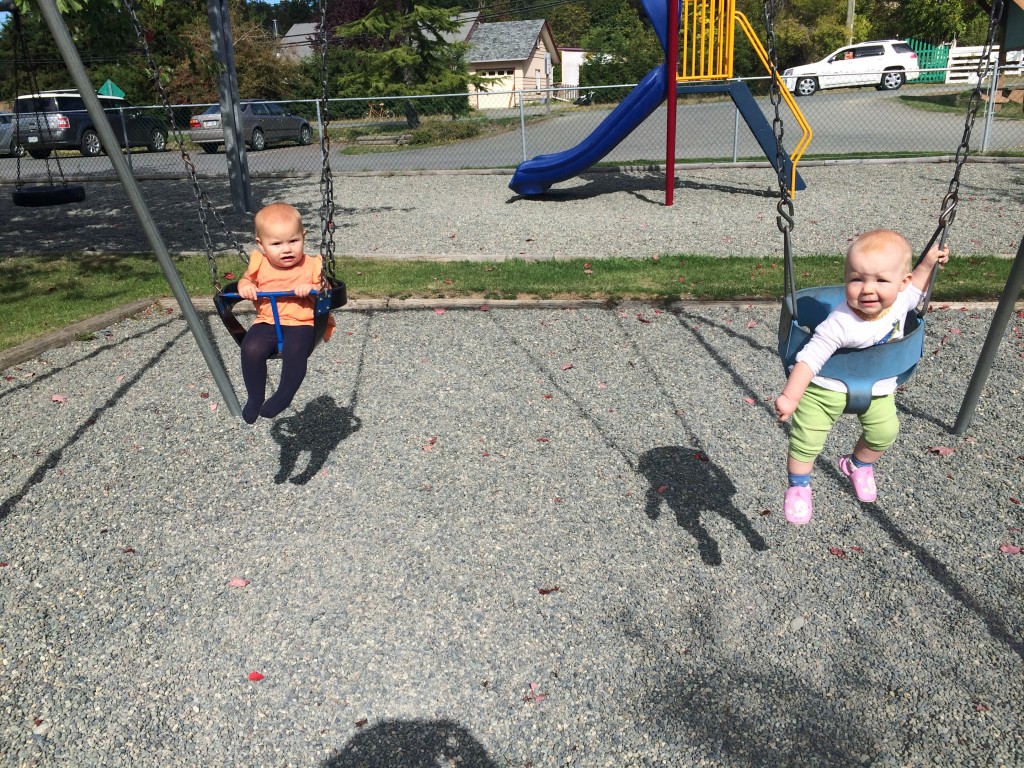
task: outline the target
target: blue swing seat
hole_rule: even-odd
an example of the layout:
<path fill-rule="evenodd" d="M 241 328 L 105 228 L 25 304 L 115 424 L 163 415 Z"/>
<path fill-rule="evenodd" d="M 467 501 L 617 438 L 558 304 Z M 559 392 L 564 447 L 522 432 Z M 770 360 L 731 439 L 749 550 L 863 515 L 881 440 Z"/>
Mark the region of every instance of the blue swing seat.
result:
<path fill-rule="evenodd" d="M 344 281 L 328 277 L 329 289 L 325 291 L 315 292 L 309 295 L 315 298 L 314 317 L 314 349 L 322 340 L 327 328 L 330 312 L 347 304 L 347 291 Z M 214 305 L 226 328 L 235 341 L 241 346 L 247 330 L 235 316 L 233 311 L 234 307 L 242 298 L 237 292 L 237 280 L 224 286 L 223 290 L 214 296 Z M 270 299 L 275 322 L 278 350 L 279 354 L 284 342 L 279 320 L 276 300 L 280 297 L 293 297 L 293 293 L 289 291 L 261 292 L 256 296 Z"/>
<path fill-rule="evenodd" d="M 879 380 L 895 377 L 900 385 L 912 376 L 923 354 L 925 319 L 915 309 L 907 314 L 903 338 L 890 342 L 862 349 L 841 349 L 836 351 L 820 371 L 820 375 L 842 381 L 847 386 L 848 398 L 845 412 L 863 414 L 870 405 L 872 387 Z M 810 339 L 816 326 L 823 321 L 834 308 L 845 301 L 845 285 L 806 288 L 784 298 L 779 329 L 779 353 L 787 375 L 796 361 L 796 355 Z M 797 313 L 792 311 L 795 297 Z M 798 324 L 794 319 L 794 313 L 800 319 Z"/>

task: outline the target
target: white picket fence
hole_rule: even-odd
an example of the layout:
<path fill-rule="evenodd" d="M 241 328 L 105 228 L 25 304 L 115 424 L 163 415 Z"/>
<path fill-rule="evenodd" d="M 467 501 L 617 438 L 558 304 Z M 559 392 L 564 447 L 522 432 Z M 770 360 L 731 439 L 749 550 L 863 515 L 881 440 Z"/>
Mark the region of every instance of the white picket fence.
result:
<path fill-rule="evenodd" d="M 984 46 L 955 46 L 950 49 L 947 66 L 946 83 L 963 83 L 974 85 L 976 81 L 977 71 L 984 50 Z M 1019 76 L 1024 74 L 1024 51 L 1020 50 L 1009 50 L 1007 54 L 1007 66 L 1001 71 L 1004 76 Z M 993 65 L 998 61 L 999 53 L 999 46 L 994 46 L 991 55 L 991 61 Z"/>

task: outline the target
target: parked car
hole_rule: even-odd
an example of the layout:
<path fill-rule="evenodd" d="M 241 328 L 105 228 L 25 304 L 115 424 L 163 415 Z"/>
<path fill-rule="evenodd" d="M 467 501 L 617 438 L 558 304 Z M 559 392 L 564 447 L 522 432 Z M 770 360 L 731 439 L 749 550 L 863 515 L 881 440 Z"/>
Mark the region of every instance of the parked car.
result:
<path fill-rule="evenodd" d="M 25 153 L 24 145 L 20 143 L 15 143 L 13 117 L 12 113 L 0 113 L 0 156 L 23 157 Z"/>
<path fill-rule="evenodd" d="M 820 61 L 787 69 L 783 72 L 783 79 L 788 89 L 799 96 L 808 96 L 820 89 L 872 85 L 881 90 L 896 90 L 908 81 L 916 80 L 920 73 L 916 54 L 906 42 L 898 40 L 882 40 L 861 43 L 839 49 Z"/>
<path fill-rule="evenodd" d="M 285 141 L 294 141 L 300 145 L 309 145 L 312 139 L 312 128 L 305 118 L 287 112 L 278 104 L 256 100 L 244 100 L 239 104 L 241 115 L 241 133 L 247 146 L 253 151 L 260 151 L 270 144 Z M 192 142 L 200 145 L 205 152 L 214 153 L 224 141 L 223 129 L 219 105 L 212 105 L 204 112 L 190 119 L 189 135 Z"/>
<path fill-rule="evenodd" d="M 78 149 L 83 156 L 96 157 L 104 151 L 94 123 L 79 92 L 75 90 L 58 90 L 20 96 L 15 101 L 14 112 L 17 123 L 16 132 L 30 155 L 38 159 L 45 159 L 56 149 Z M 100 103 L 122 147 L 144 147 L 153 152 L 161 152 L 167 149 L 167 130 L 162 120 L 145 113 L 122 98 L 108 95 L 97 95 Z"/>

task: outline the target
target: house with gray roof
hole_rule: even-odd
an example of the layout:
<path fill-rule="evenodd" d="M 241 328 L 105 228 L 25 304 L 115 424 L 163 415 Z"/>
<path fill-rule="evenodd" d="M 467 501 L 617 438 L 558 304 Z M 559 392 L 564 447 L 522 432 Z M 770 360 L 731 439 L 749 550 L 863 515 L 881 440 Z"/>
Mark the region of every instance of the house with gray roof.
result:
<path fill-rule="evenodd" d="M 278 48 L 278 55 L 293 61 L 299 61 L 313 54 L 314 50 L 312 42 L 318 38 L 319 32 L 319 23 L 296 23 L 291 26 L 277 42 Z"/>
<path fill-rule="evenodd" d="M 533 97 L 540 97 L 538 90 L 552 87 L 552 67 L 560 62 L 558 51 L 546 19 L 476 24 L 466 41 L 471 45 L 466 57 L 469 71 L 487 79 L 487 91 L 470 90 L 470 105 L 477 108 L 505 108 L 516 106 L 519 95 L 510 91 L 534 90 Z"/>

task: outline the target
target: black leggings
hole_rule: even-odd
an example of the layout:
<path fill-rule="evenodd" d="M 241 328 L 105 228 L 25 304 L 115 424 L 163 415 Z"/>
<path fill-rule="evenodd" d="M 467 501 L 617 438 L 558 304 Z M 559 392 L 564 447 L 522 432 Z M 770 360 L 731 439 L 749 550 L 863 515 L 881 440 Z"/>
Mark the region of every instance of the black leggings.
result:
<path fill-rule="evenodd" d="M 266 400 L 267 360 L 278 351 L 275 325 L 255 322 L 246 333 L 241 346 L 241 368 L 248 399 L 243 409 L 243 418 L 248 423 L 254 423 L 258 416 L 272 418 L 278 415 L 291 403 L 307 372 L 307 359 L 314 347 L 314 330 L 312 325 L 294 326 L 282 326 L 283 346 L 280 354 L 282 362 L 281 378 L 277 391 Z"/>

